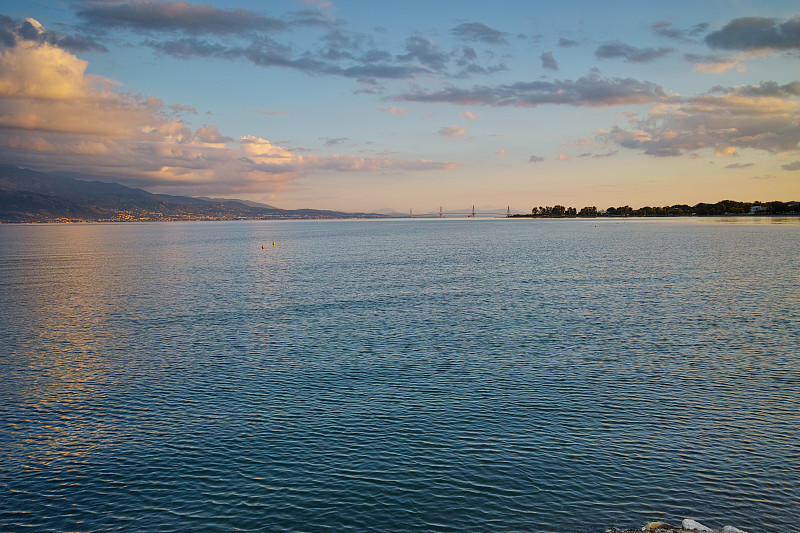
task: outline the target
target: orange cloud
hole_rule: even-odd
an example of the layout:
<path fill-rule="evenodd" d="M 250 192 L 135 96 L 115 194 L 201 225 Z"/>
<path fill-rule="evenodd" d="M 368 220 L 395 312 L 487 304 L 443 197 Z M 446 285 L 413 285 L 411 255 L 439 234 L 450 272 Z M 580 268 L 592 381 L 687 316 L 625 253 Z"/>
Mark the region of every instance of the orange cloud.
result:
<path fill-rule="evenodd" d="M 297 179 L 319 170 L 373 171 L 385 169 L 412 171 L 455 168 L 457 163 L 341 156 L 309 159 L 260 137 L 245 135 L 235 138 L 222 134 L 216 125 L 208 124 L 193 131 L 174 111 L 192 108 L 179 105 L 166 106 L 159 98 L 142 96 L 120 91 L 118 82 L 86 73 L 88 62 L 52 44 L 19 39 L 13 45 L 0 50 L 0 159 L 44 171 L 57 170 L 161 190 L 167 189 L 188 194 L 224 194 L 235 192 L 268 193 L 285 190 Z M 392 108 L 394 113 L 402 113 L 402 108 Z"/>
<path fill-rule="evenodd" d="M 726 146 L 715 150 L 714 157 L 736 156 L 737 148 L 733 146 Z"/>
<path fill-rule="evenodd" d="M 713 92 L 685 99 L 679 105 L 655 106 L 648 117 L 637 122 L 638 129 L 625 130 L 616 126 L 602 136 L 626 148 L 642 150 L 648 155 L 661 156 L 676 156 L 703 149 L 712 149 L 717 157 L 736 155 L 737 151 L 747 148 L 761 150 L 775 154 L 795 152 L 800 142 L 800 129 L 797 125 L 800 118 L 800 84 L 793 82 L 783 85 L 771 81 L 753 85 L 746 85 L 728 88 L 715 87 Z"/>

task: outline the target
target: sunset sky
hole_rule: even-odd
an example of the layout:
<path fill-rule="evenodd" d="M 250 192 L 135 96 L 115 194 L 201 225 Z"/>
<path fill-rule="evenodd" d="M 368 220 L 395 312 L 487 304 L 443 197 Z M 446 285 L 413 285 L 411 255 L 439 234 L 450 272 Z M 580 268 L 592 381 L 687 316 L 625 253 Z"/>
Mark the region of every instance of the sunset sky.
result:
<path fill-rule="evenodd" d="M 400 212 L 495 208 L 529 211 L 532 206 L 560 204 L 571 206 L 663 205 L 731 200 L 800 200 L 800 8 L 797 1 L 544 2 L 520 1 L 427 1 L 377 2 L 340 0 L 222 1 L 4 0 L 0 6 L 0 162 L 76 177 L 114 181 L 162 193 L 250 199 L 280 207 L 369 211 L 390 208 Z"/>

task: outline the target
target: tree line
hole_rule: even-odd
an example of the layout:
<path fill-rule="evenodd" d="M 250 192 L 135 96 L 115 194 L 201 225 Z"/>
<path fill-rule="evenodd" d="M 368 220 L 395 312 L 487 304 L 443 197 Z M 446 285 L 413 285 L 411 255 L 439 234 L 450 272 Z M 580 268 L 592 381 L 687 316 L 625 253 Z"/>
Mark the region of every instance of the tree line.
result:
<path fill-rule="evenodd" d="M 622 217 L 630 216 L 643 217 L 701 216 L 736 215 L 795 215 L 800 214 L 800 203 L 775 201 L 769 202 L 740 202 L 729 200 L 724 200 L 713 204 L 701 203 L 691 206 L 684 204 L 677 204 L 672 206 L 656 207 L 646 206 L 635 210 L 629 206 L 615 207 L 610 207 L 604 210 L 598 210 L 597 206 L 585 207 L 579 210 L 573 207 L 566 207 L 562 205 L 533 207 L 530 214 L 517 214 L 510 217 L 557 218 Z"/>

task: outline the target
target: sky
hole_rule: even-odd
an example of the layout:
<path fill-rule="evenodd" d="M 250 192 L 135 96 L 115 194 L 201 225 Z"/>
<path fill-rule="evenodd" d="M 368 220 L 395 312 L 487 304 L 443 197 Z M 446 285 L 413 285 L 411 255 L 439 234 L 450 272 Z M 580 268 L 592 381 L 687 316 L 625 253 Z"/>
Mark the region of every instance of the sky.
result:
<path fill-rule="evenodd" d="M 159 193 L 249 199 L 288 209 L 309 208 L 357 211 L 437 212 L 471 207 L 528 212 L 534 206 L 658 206 L 730 200 L 747 201 L 800 200 L 800 8 L 796 1 L 717 0 L 656 2 L 421 1 L 386 2 L 343 0 L 228 1 L 86 0 L 4 0 L 0 5 L 0 161 L 54 174 L 121 183 Z"/>

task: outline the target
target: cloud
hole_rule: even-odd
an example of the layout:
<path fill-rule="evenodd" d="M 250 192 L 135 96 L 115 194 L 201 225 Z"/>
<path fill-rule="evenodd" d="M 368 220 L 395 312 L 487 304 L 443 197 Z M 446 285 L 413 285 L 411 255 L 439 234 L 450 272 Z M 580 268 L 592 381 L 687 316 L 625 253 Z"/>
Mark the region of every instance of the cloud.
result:
<path fill-rule="evenodd" d="M 734 146 L 725 146 L 723 147 L 718 147 L 714 152 L 714 157 L 727 157 L 729 156 L 734 157 L 738 156 L 737 152 L 737 148 Z"/>
<path fill-rule="evenodd" d="M 278 116 L 285 117 L 289 116 L 289 114 L 285 112 L 281 111 L 277 111 L 264 109 L 258 109 L 260 110 L 256 110 L 256 113 L 267 116 Z"/>
<path fill-rule="evenodd" d="M 502 157 L 506 155 L 508 155 L 507 154 L 506 150 L 502 149 L 494 153 L 498 157 Z"/>
<path fill-rule="evenodd" d="M 601 78 L 596 72 L 573 81 L 569 80 L 523 82 L 493 86 L 475 86 L 470 89 L 464 89 L 453 87 L 434 92 L 426 92 L 420 89 L 393 97 L 397 100 L 425 102 L 446 102 L 458 105 L 478 105 L 528 107 L 550 104 L 597 107 L 650 103 L 667 100 L 668 96 L 662 87 L 649 81 L 641 81 L 629 78 Z"/>
<path fill-rule="evenodd" d="M 470 121 L 476 121 L 479 117 L 481 112 L 477 112 L 465 111 L 461 113 L 460 112 L 459 117 Z"/>
<path fill-rule="evenodd" d="M 346 67 L 342 67 L 312 54 L 304 54 L 295 58 L 290 47 L 281 44 L 269 38 L 261 38 L 244 47 L 229 45 L 192 37 L 165 41 L 145 40 L 143 44 L 151 47 L 162 53 L 183 59 L 198 57 L 213 57 L 226 60 L 243 59 L 261 67 L 280 67 L 293 69 L 313 75 L 333 75 L 364 80 L 376 78 L 381 79 L 405 79 L 424 71 L 423 68 L 380 63 L 376 64 L 367 62 Z"/>
<path fill-rule="evenodd" d="M 476 74 L 490 74 L 508 69 L 502 62 L 495 62 L 492 54 L 485 54 L 489 64 L 480 64 L 476 50 L 466 46 L 453 50 L 443 50 L 437 43 L 418 34 L 405 39 L 400 53 L 381 48 L 375 44 L 374 35 L 348 31 L 343 22 L 318 9 L 305 9 L 274 17 L 247 9 L 221 8 L 179 0 L 165 1 L 146 0 L 132 1 L 83 0 L 76 11 L 76 16 L 84 22 L 80 26 L 86 33 L 106 37 L 114 30 L 146 37 L 131 46 L 146 46 L 162 54 L 186 60 L 201 58 L 247 61 L 264 68 L 279 67 L 293 69 L 315 76 L 338 76 L 357 80 L 360 84 L 359 93 L 380 93 L 384 89 L 378 80 L 409 79 L 422 74 L 435 73 L 463 78 Z M 505 34 L 479 23 L 464 23 L 451 30 L 460 38 L 490 44 L 504 43 Z M 328 29 L 315 43 L 302 48 L 295 43 L 279 41 L 279 35 L 304 27 Z M 102 46 L 89 37 L 72 36 L 72 47 Z M 448 69 L 453 63 L 459 68 L 454 73 Z M 0 21 L 0 44 L 4 36 Z"/>
<path fill-rule="evenodd" d="M 299 26 L 322 27 L 334 27 L 343 24 L 342 22 L 321 12 L 320 10 L 330 7 L 330 3 L 320 2 L 315 9 L 308 9 L 297 11 L 290 13 L 286 20 L 289 27 Z"/>
<path fill-rule="evenodd" d="M 332 1 L 328 0 L 302 0 L 304 4 L 313 6 L 319 9 L 327 9 L 333 7 Z"/>
<path fill-rule="evenodd" d="M 196 108 L 187 105 L 173 104 L 168 107 L 176 113 L 187 113 L 196 115 L 197 113 Z"/>
<path fill-rule="evenodd" d="M 672 39 L 684 39 L 684 32 L 673 27 L 671 23 L 666 21 L 660 21 L 655 23 L 651 25 L 652 30 L 658 35 Z"/>
<path fill-rule="evenodd" d="M 117 92 L 113 80 L 86 74 L 88 63 L 53 45 L 22 41 L 13 48 L 0 51 L 0 158 L 44 170 L 51 169 L 107 179 L 111 177 L 132 185 L 209 187 L 218 190 L 278 190 L 296 176 L 301 158 L 287 152 L 279 158 L 256 157 L 233 138 L 222 135 L 215 125 L 207 125 L 193 132 L 183 121 L 169 116 L 161 99 Z"/>
<path fill-rule="evenodd" d="M 800 49 L 800 16 L 795 16 L 784 21 L 772 18 L 754 17 L 737 18 L 731 21 L 721 29 L 707 35 L 705 41 L 708 46 L 715 48 L 733 50 L 753 50 L 764 49 L 783 50 Z"/>
<path fill-rule="evenodd" d="M 408 113 L 407 109 L 399 107 L 391 107 L 389 108 L 379 108 L 379 111 L 387 113 L 394 115 L 408 115 Z"/>
<path fill-rule="evenodd" d="M 543 157 L 535 155 L 531 155 L 528 162 L 531 163 L 535 163 L 542 162 L 546 159 Z"/>
<path fill-rule="evenodd" d="M 460 67 L 460 71 L 454 75 L 458 78 L 466 78 L 473 74 L 489 74 L 508 70 L 507 66 L 503 63 L 481 65 L 478 61 L 478 54 L 472 47 L 463 46 L 460 51 L 456 51 L 451 54 L 451 57 L 454 61 L 456 66 Z"/>
<path fill-rule="evenodd" d="M 440 162 L 422 159 L 413 161 L 392 158 L 372 157 L 361 157 L 342 155 L 336 155 L 326 158 L 307 158 L 306 163 L 307 167 L 322 170 L 345 172 L 351 172 L 360 171 L 364 172 L 395 171 L 419 171 L 442 170 L 455 170 L 462 165 L 457 162 Z"/>
<path fill-rule="evenodd" d="M 453 125 L 442 128 L 438 131 L 439 135 L 443 137 L 453 138 L 465 135 L 467 132 L 467 128 Z"/>
<path fill-rule="evenodd" d="M 769 180 L 776 179 L 776 176 L 772 174 L 767 174 L 765 175 L 755 176 L 751 176 L 750 179 L 757 180 Z"/>
<path fill-rule="evenodd" d="M 709 25 L 706 23 L 697 24 L 688 30 L 681 30 L 673 27 L 671 23 L 666 21 L 660 21 L 655 23 L 651 27 L 653 32 L 660 36 L 679 41 L 688 41 L 706 31 Z"/>
<path fill-rule="evenodd" d="M 324 145 L 325 147 L 329 147 L 337 145 L 345 142 L 349 140 L 349 138 L 345 137 L 341 137 L 337 138 L 330 138 L 324 139 L 325 141 Z"/>
<path fill-rule="evenodd" d="M 628 62 L 635 63 L 648 63 L 665 56 L 672 52 L 673 48 L 638 48 L 619 42 L 602 44 L 595 52 L 596 58 L 603 59 L 621 58 Z"/>
<path fill-rule="evenodd" d="M 158 2 L 150 0 L 131 2 L 107 2 L 95 1 L 87 2 L 75 14 L 90 26 L 107 28 L 122 27 L 129 29 L 157 32 L 180 30 L 190 34 L 213 34 L 217 35 L 242 34 L 253 31 L 281 31 L 287 29 L 287 23 L 280 19 L 268 17 L 246 9 L 220 9 L 207 5 L 199 5 L 181 1 Z"/>
<path fill-rule="evenodd" d="M 123 119 L 127 121 L 152 120 L 152 128 L 173 128 L 167 126 L 168 120 L 152 115 L 152 107 L 159 105 L 157 101 L 123 95 L 110 90 L 114 83 L 104 78 L 85 74 L 88 63 L 55 46 L 27 41 L 21 41 L 13 48 L 0 51 L 0 96 L 3 112 L 0 116 L 0 124 L 6 127 L 55 131 L 84 131 L 88 134 L 102 134 L 115 135 L 121 132 L 113 119 Z"/>
<path fill-rule="evenodd" d="M 416 67 L 409 67 L 397 65 L 377 64 L 369 64 L 357 65 L 345 68 L 341 68 L 333 66 L 325 68 L 324 67 L 320 70 L 314 69 L 314 62 L 301 62 L 293 66 L 310 74 L 323 74 L 340 75 L 349 78 L 354 78 L 359 80 L 363 80 L 372 78 L 389 79 L 408 79 L 424 70 Z"/>
<path fill-rule="evenodd" d="M 198 129 L 195 134 L 195 137 L 199 142 L 209 144 L 226 144 L 235 142 L 233 138 L 225 136 L 223 136 L 215 125 L 207 125 Z"/>
<path fill-rule="evenodd" d="M 800 170 L 800 161 L 795 161 L 787 164 L 781 165 L 781 168 L 788 171 L 796 171 Z"/>
<path fill-rule="evenodd" d="M 558 70 L 558 65 L 553 56 L 553 52 L 543 52 L 540 57 L 542 62 L 542 68 L 548 69 L 556 71 Z"/>
<path fill-rule="evenodd" d="M 561 37 L 558 42 L 558 46 L 564 48 L 576 47 L 579 44 L 578 41 L 568 39 Z"/>
<path fill-rule="evenodd" d="M 782 85 L 774 81 L 761 82 L 759 85 L 746 85 L 729 88 L 718 86 L 713 87 L 711 92 L 714 92 L 731 95 L 738 95 L 768 97 L 787 98 L 800 96 L 800 81 L 793 81 Z"/>
<path fill-rule="evenodd" d="M 319 56 L 329 61 L 354 60 L 361 55 L 365 55 L 369 56 L 367 60 L 371 62 L 388 61 L 392 56 L 387 52 L 371 49 L 365 53 L 364 47 L 368 45 L 367 40 L 364 36 L 354 32 L 346 31 L 339 28 L 330 30 L 320 38 L 322 44 L 322 48 L 318 53 Z"/>
<path fill-rule="evenodd" d="M 677 156 L 705 149 L 724 155 L 746 148 L 775 153 L 793 152 L 800 148 L 800 104 L 796 101 L 800 90 L 800 81 L 782 85 L 771 81 L 755 85 L 748 85 L 728 88 L 714 87 L 711 92 L 661 106 L 654 106 L 646 118 L 635 123 L 633 129 L 623 129 L 616 126 L 607 134 L 602 137 L 625 148 L 639 150 L 648 155 L 659 156 Z"/>
<path fill-rule="evenodd" d="M 453 35 L 463 40 L 474 42 L 479 42 L 496 45 L 499 44 L 507 44 L 507 33 L 495 30 L 481 23 L 474 22 L 472 23 L 463 23 L 450 30 Z"/>
<path fill-rule="evenodd" d="M 0 15 L 0 47 L 14 47 L 18 41 L 28 41 L 53 45 L 74 52 L 108 52 L 107 48 L 91 37 L 78 34 L 68 35 L 46 29 L 36 20 L 32 18 L 28 18 L 22 21 L 16 21 L 6 16 Z"/>
<path fill-rule="evenodd" d="M 407 37 L 405 48 L 407 53 L 398 56 L 398 59 L 405 61 L 416 61 L 434 71 L 440 71 L 445 69 L 449 58 L 447 54 L 441 51 L 434 42 L 419 36 Z"/>
<path fill-rule="evenodd" d="M 703 33 L 708 30 L 709 24 L 707 23 L 700 23 L 693 26 L 692 30 L 690 30 L 689 34 L 691 37 L 695 37 L 702 33 Z"/>
<path fill-rule="evenodd" d="M 216 125 L 207 124 L 194 131 L 182 120 L 174 116 L 176 111 L 189 111 L 187 106 L 167 106 L 157 97 L 120 92 L 113 80 L 87 73 L 88 62 L 53 44 L 28 40 L 13 34 L 13 46 L 0 48 L 0 160 L 45 171 L 55 171 L 185 194 L 213 194 L 278 192 L 291 188 L 294 181 L 318 170 L 371 171 L 385 169 L 412 171 L 456 168 L 458 163 L 390 158 L 361 158 L 338 154 L 330 157 L 309 157 L 256 136 L 246 135 L 236 138 L 222 134 Z"/>
<path fill-rule="evenodd" d="M 343 30 L 341 22 L 317 10 L 309 9 L 293 12 L 282 18 L 270 17 L 247 9 L 225 9 L 179 1 L 160 2 L 146 0 L 134 2 L 113 2 L 87 1 L 75 14 L 84 21 L 83 28 L 102 34 L 109 29 L 119 29 L 147 35 L 140 43 L 163 54 L 182 59 L 215 58 L 226 60 L 243 60 L 262 67 L 280 67 L 294 69 L 312 75 L 329 75 L 356 79 L 360 82 L 370 83 L 373 91 L 377 88 L 376 79 L 408 79 L 422 72 L 444 70 L 450 56 L 437 48 L 434 43 L 419 36 L 410 37 L 405 43 L 406 53 L 398 56 L 372 46 L 370 38 L 365 35 Z M 276 41 L 276 35 L 303 26 L 327 28 L 328 32 L 321 36 L 316 49 L 298 50 L 296 46 Z M 414 61 L 417 65 L 402 64 Z"/>
<path fill-rule="evenodd" d="M 607 158 L 615 156 L 618 152 L 618 150 L 615 150 L 604 153 L 599 153 L 586 152 L 582 153 L 577 156 L 579 158 L 585 158 L 600 159 Z"/>
<path fill-rule="evenodd" d="M 699 72 L 708 73 L 722 73 L 733 68 L 742 69 L 741 65 L 741 61 L 748 58 L 748 54 L 740 53 L 733 57 L 721 55 L 700 55 L 687 53 L 684 56 L 686 60 L 694 64 L 693 69 Z"/>
<path fill-rule="evenodd" d="M 727 165 L 723 168 L 730 169 L 741 169 L 748 168 L 754 166 L 754 164 L 752 163 L 734 163 L 732 164 Z"/>

